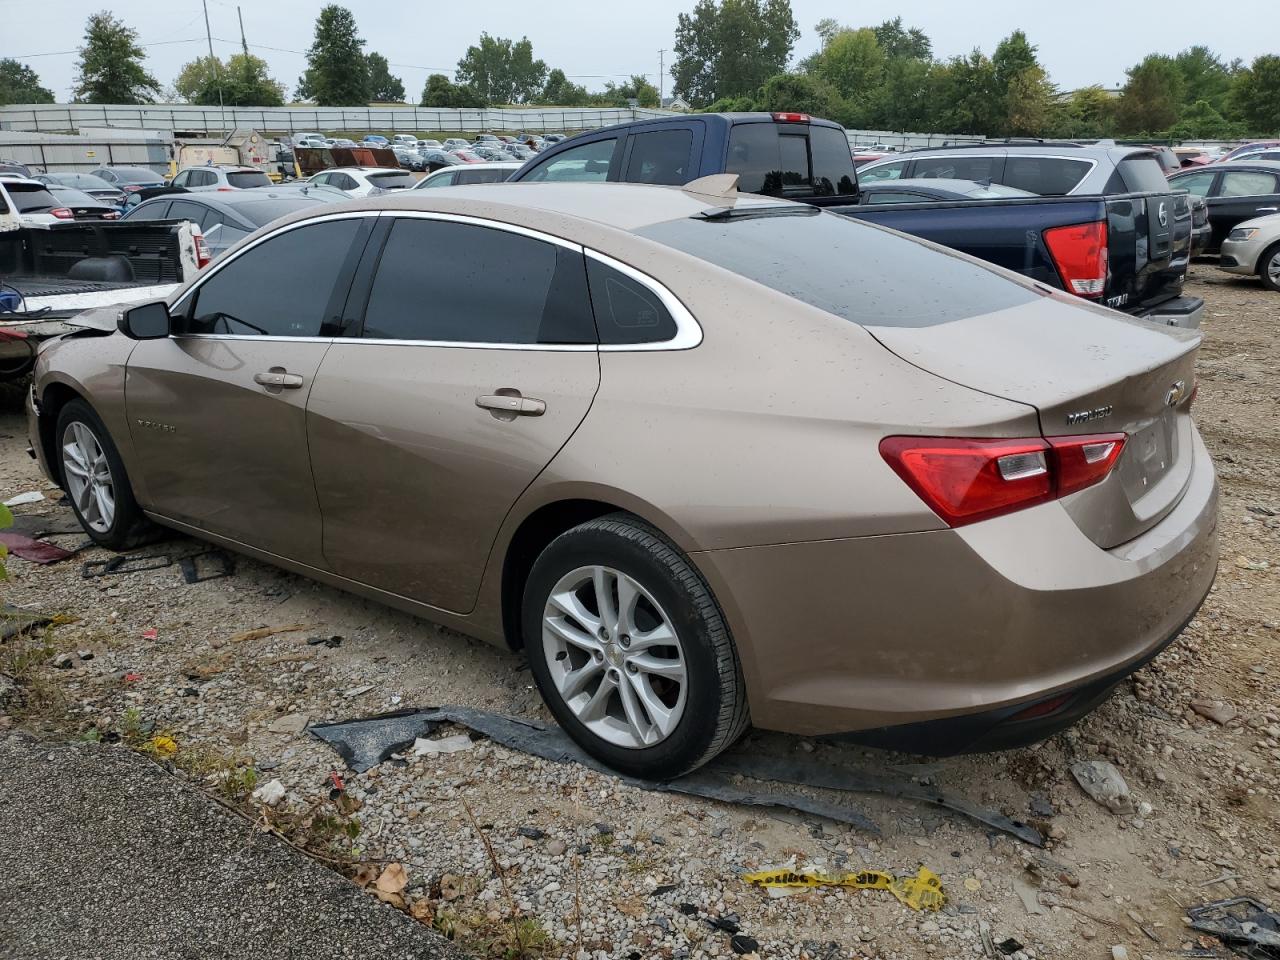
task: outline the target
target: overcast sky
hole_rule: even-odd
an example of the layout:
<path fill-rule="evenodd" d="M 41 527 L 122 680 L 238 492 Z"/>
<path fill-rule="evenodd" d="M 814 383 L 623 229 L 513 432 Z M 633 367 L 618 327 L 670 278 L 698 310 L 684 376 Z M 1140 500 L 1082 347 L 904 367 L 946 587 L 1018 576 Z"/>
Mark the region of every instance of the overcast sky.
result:
<path fill-rule="evenodd" d="M 853 26 L 871 25 L 901 14 L 907 25 L 921 27 L 932 39 L 936 56 L 949 57 L 978 46 L 989 55 L 1000 38 L 1021 27 L 1036 46 L 1052 80 L 1065 90 L 1092 84 L 1121 85 L 1125 69 L 1150 51 L 1173 53 L 1196 43 L 1207 45 L 1227 61 L 1280 51 L 1280 33 L 1262 26 L 1276 23 L 1276 0 L 1231 0 L 1216 13 L 1202 4 L 1116 2 L 1112 0 L 1031 3 L 1026 0 L 991 0 L 973 5 L 946 0 L 852 4 L 821 0 L 791 0 L 802 33 L 794 51 L 798 59 L 817 47 L 813 24 L 829 15 Z M 457 61 L 483 31 L 507 38 L 530 37 L 536 55 L 592 90 L 636 72 L 657 80 L 659 48 L 667 48 L 668 69 L 677 13 L 692 8 L 694 0 L 645 0 L 623 4 L 606 0 L 441 0 L 422 2 L 350 0 L 367 50 L 384 53 L 414 99 L 431 71 L 452 75 Z M 28 63 L 61 101 L 70 100 L 85 17 L 106 5 L 138 32 L 148 54 L 148 67 L 164 87 L 172 83 L 183 63 L 206 51 L 201 0 L 0 0 L 0 57 L 16 57 Z M 242 0 L 245 32 L 252 51 L 268 60 L 272 75 L 292 89 L 306 64 L 302 53 L 311 43 L 314 18 L 323 4 L 317 0 Z M 213 37 L 215 51 L 222 57 L 234 52 L 239 36 L 235 1 L 207 0 Z M 670 95 L 669 72 L 663 86 Z"/>

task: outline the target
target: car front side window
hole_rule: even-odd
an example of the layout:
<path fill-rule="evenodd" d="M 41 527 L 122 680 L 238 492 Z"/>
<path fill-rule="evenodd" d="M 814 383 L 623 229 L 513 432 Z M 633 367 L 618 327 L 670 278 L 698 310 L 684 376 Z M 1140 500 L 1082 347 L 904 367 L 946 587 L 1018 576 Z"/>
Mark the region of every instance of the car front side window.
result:
<path fill-rule="evenodd" d="M 568 149 L 535 168 L 523 179 L 527 181 L 562 182 L 566 181 L 587 182 L 604 182 L 607 178 L 612 157 L 617 142 L 616 137 L 589 143 Z"/>
<path fill-rule="evenodd" d="M 347 275 L 353 243 L 363 224 L 360 218 L 352 217 L 301 226 L 283 232 L 246 251 L 213 274 L 194 292 L 194 302 L 184 317 L 176 318 L 180 333 L 284 337 L 334 336 L 339 330 L 340 318 L 330 315 L 330 302 L 340 278 Z"/>
<path fill-rule="evenodd" d="M 592 344 L 596 342 L 582 254 L 576 250 L 496 228 L 424 218 L 402 218 L 395 221 L 380 258 L 365 311 L 364 338 L 463 343 L 550 344 Z"/>
<path fill-rule="evenodd" d="M 857 174 L 859 182 L 864 183 L 874 182 L 882 180 L 895 180 L 903 177 L 908 161 L 904 160 L 890 162 L 860 169 Z"/>

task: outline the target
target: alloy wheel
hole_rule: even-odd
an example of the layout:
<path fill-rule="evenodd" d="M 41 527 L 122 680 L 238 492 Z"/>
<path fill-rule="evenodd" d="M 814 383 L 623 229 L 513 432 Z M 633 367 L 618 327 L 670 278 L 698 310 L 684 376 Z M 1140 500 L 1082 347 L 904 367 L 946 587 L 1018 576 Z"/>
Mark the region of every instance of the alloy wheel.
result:
<path fill-rule="evenodd" d="M 684 651 L 673 623 L 649 591 L 634 578 L 614 568 L 595 565 L 576 568 L 558 580 L 545 603 L 542 628 L 543 651 L 555 689 L 578 721 L 598 737 L 620 747 L 639 749 L 661 744 L 675 730 L 684 712 L 688 685 Z"/>
<path fill-rule="evenodd" d="M 116 506 L 114 482 L 105 451 L 90 427 L 77 419 L 68 424 L 62 438 L 62 463 L 69 494 L 83 522 L 97 533 L 108 533 L 114 521 Z"/>
<path fill-rule="evenodd" d="M 1271 283 L 1275 288 L 1280 289 L 1280 250 L 1277 250 L 1271 257 L 1266 266 L 1266 272 Z"/>

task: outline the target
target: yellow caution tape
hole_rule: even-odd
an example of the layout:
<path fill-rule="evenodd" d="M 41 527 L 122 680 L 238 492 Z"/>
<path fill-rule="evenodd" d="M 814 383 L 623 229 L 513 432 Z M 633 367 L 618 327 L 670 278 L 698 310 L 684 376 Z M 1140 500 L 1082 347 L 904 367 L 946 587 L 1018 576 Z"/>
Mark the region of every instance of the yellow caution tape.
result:
<path fill-rule="evenodd" d="M 886 890 L 893 894 L 900 902 L 914 910 L 940 910 L 947 901 L 939 877 L 923 865 L 915 876 L 895 877 L 880 871 L 864 871 L 834 875 L 825 875 L 813 872 L 777 871 L 766 871 L 744 874 L 741 878 L 750 884 L 763 887 L 792 887 L 809 888 L 836 886 L 858 889 Z"/>

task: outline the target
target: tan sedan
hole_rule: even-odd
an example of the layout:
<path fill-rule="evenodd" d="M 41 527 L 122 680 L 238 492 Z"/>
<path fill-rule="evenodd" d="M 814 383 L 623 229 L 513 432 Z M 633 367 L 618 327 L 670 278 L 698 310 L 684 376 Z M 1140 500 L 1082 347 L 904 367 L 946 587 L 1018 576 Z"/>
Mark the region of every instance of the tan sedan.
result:
<path fill-rule="evenodd" d="M 590 752 L 627 773 L 666 778 L 698 766 L 732 743 L 749 724 L 806 734 L 845 734 L 940 753 L 1034 740 L 1074 720 L 1177 635 L 1207 593 L 1215 571 L 1216 475 L 1190 415 L 1199 334 L 1125 317 L 906 236 L 803 206 L 720 191 L 723 185 L 695 183 L 684 189 L 615 184 L 498 184 L 354 201 L 276 222 L 239 244 L 167 302 L 84 315 L 84 331 L 47 344 L 38 357 L 30 405 L 31 445 L 95 541 L 121 550 L 144 540 L 153 523 L 175 528 L 506 646 L 524 648 L 551 713 Z"/>

